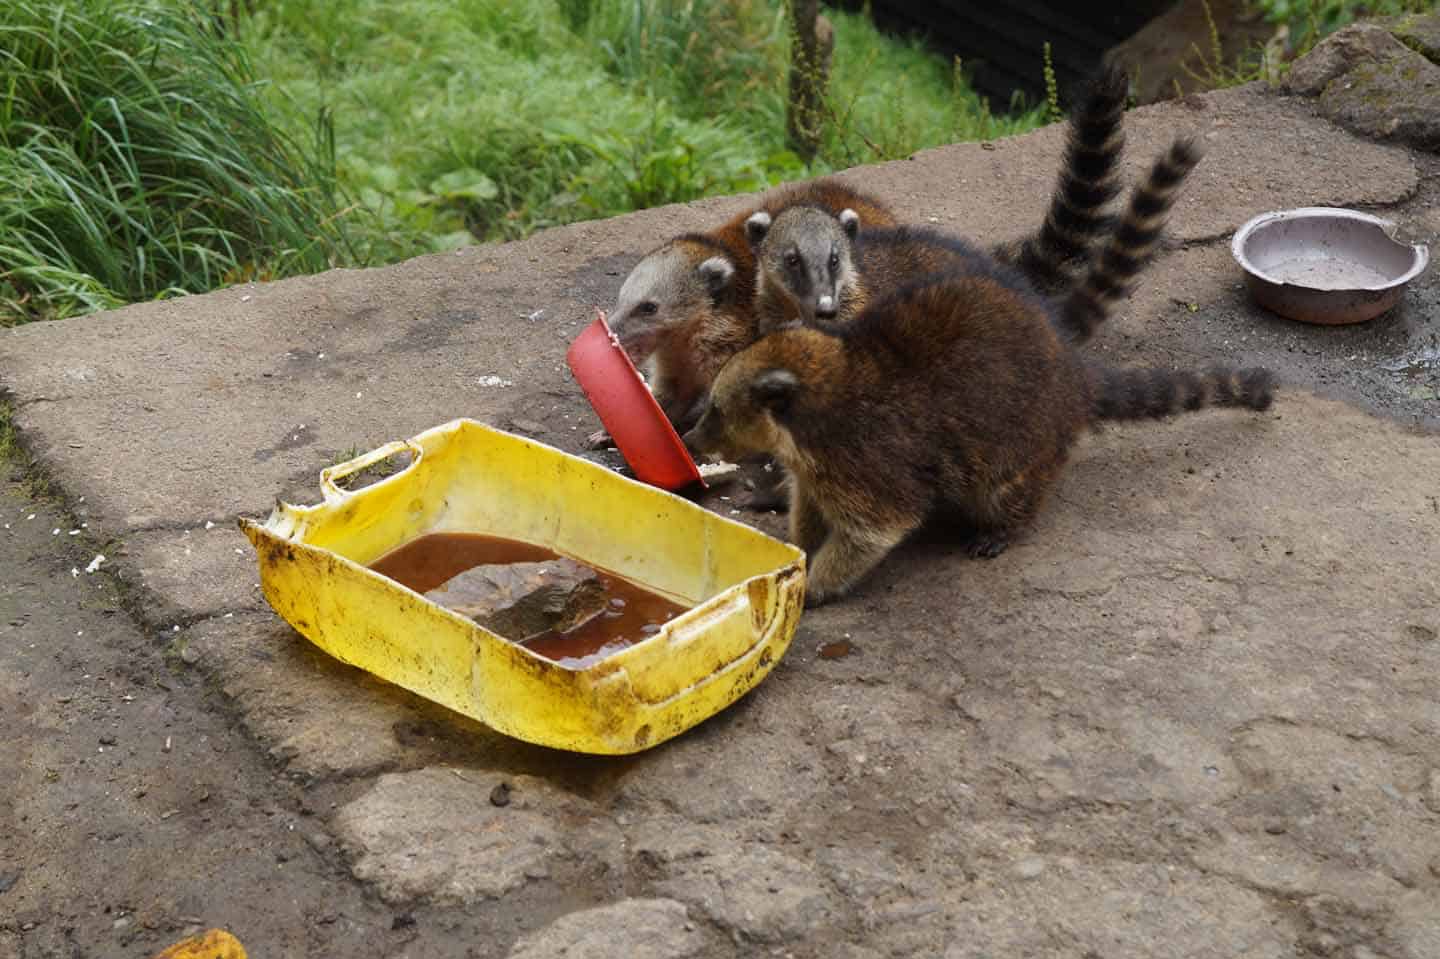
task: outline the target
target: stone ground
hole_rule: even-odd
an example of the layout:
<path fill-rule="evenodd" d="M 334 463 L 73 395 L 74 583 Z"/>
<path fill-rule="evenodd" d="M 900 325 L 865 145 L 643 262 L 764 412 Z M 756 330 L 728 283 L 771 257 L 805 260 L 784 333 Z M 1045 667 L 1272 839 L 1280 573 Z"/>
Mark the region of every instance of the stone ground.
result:
<path fill-rule="evenodd" d="M 751 696 L 688 734 L 634 758 L 580 758 L 514 742 L 321 656 L 266 608 L 236 516 L 264 516 L 276 496 L 314 502 L 318 470 L 341 457 L 465 414 L 576 452 L 597 422 L 563 367 L 564 347 L 658 237 L 711 224 L 745 202 L 716 200 L 550 231 L 519 243 L 225 291 L 0 335 L 0 374 L 20 437 L 52 495 L 13 479 L 0 497 L 0 678 L 9 834 L 0 851 L 0 957 L 148 956 L 195 926 L 225 925 L 258 956 L 687 957 L 1326 957 L 1430 959 L 1440 954 L 1440 427 L 1440 271 L 1430 270 L 1392 315 L 1349 330 L 1300 327 L 1250 304 L 1228 253 L 1229 234 L 1257 211 L 1333 203 L 1386 212 L 1419 241 L 1440 239 L 1440 159 L 1349 134 L 1319 116 L 1319 100 L 1245 87 L 1131 113 L 1131 176 L 1177 131 L 1198 130 L 1210 150 L 1174 216 L 1174 244 L 1094 347 L 1116 360 L 1190 366 L 1218 359 L 1272 364 L 1287 385 L 1270 414 L 1215 413 L 1104 431 L 1083 447 L 1051 507 L 1029 535 L 994 562 L 969 561 L 933 534 L 899 552 L 852 600 L 806 614 L 789 655 Z M 944 148 L 849 174 L 908 214 L 974 236 L 1009 237 L 1038 221 L 1059 156 L 1058 129 L 1016 139 Z M 823 659 L 818 647 L 844 637 L 852 654 Z M 508 806 L 489 802 L 500 782 L 512 787 Z M 779 517 L 744 514 L 772 531 Z"/>

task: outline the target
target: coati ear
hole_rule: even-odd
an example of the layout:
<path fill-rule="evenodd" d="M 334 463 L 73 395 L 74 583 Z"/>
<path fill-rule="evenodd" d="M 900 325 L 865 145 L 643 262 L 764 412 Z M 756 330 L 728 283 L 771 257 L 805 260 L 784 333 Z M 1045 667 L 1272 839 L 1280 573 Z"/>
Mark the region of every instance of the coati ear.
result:
<path fill-rule="evenodd" d="M 751 394 L 759 405 L 777 415 L 781 415 L 786 412 L 800 388 L 800 381 L 791 371 L 781 368 L 776 368 L 762 371 L 751 383 Z"/>
<path fill-rule="evenodd" d="M 840 213 L 838 218 L 843 230 L 850 239 L 854 240 L 857 236 L 860 225 L 860 218 L 857 212 L 851 208 L 846 208 Z"/>
<path fill-rule="evenodd" d="M 735 273 L 735 267 L 726 257 L 714 256 L 704 261 L 697 267 L 697 271 L 712 299 L 719 301 L 728 290 Z"/>
<path fill-rule="evenodd" d="M 751 215 L 745 222 L 745 227 L 747 239 L 752 249 L 759 246 L 767 236 L 773 221 L 768 212 L 761 210 Z"/>

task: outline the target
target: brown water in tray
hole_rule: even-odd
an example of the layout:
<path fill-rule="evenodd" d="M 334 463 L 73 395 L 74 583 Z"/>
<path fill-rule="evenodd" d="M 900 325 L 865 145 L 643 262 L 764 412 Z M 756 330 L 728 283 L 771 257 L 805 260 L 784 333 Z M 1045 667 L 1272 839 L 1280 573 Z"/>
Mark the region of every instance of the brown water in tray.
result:
<path fill-rule="evenodd" d="M 474 533 L 430 533 L 397 548 L 371 564 L 371 569 L 466 615 L 500 635 L 568 668 L 583 668 L 650 636 L 685 607 L 612 573 L 585 566 L 545 548 L 518 541 Z M 511 566 L 513 574 L 502 587 L 483 567 Z"/>

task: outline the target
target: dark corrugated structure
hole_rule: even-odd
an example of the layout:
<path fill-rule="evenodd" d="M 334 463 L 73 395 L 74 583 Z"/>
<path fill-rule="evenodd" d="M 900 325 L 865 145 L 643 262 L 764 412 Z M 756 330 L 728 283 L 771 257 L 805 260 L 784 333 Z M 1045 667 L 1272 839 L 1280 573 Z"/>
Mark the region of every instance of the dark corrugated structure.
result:
<path fill-rule="evenodd" d="M 1174 4 L 1175 0 L 1131 0 L 1094 4 L 1022 0 L 1000 3 L 979 3 L 950 0 L 917 3 L 912 0 L 871 0 L 870 6 L 877 24 L 888 31 L 921 35 L 938 51 L 960 58 L 976 89 L 990 98 L 997 112 L 1007 107 L 1014 91 L 1021 91 L 1032 105 L 1044 99 L 1043 46 L 1048 41 L 1062 97 L 1095 72 L 1105 51 L 1125 39 Z M 864 0 L 844 0 L 837 6 L 854 10 L 862 9 Z"/>

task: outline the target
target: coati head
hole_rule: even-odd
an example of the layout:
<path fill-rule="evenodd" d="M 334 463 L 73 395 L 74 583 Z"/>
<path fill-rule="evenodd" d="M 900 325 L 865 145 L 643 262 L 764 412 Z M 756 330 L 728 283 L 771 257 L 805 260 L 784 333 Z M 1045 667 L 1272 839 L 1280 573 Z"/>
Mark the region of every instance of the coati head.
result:
<path fill-rule="evenodd" d="M 646 256 L 633 268 L 620 289 L 615 307 L 608 317 L 610 327 L 634 362 L 641 363 L 653 352 L 664 334 L 727 302 L 734 295 L 735 263 L 712 244 L 699 237 L 683 236 L 670 241 Z"/>
<path fill-rule="evenodd" d="M 784 305 L 784 314 L 806 325 L 823 326 L 837 318 L 846 292 L 856 279 L 852 245 L 858 234 L 861 218 L 853 209 L 844 209 L 837 215 L 817 207 L 801 205 L 786 208 L 773 217 L 762 209 L 746 220 L 746 236 L 757 261 L 757 299 L 776 298 Z M 767 323 L 766 310 L 762 309 L 762 324 Z"/>
<path fill-rule="evenodd" d="M 728 361 L 716 379 L 699 422 L 684 437 L 689 448 L 734 462 L 757 453 L 774 453 L 789 468 L 798 455 L 791 427 L 817 382 L 825 381 L 825 367 L 842 353 L 837 339 L 814 329 L 789 328 L 763 338 Z"/>

